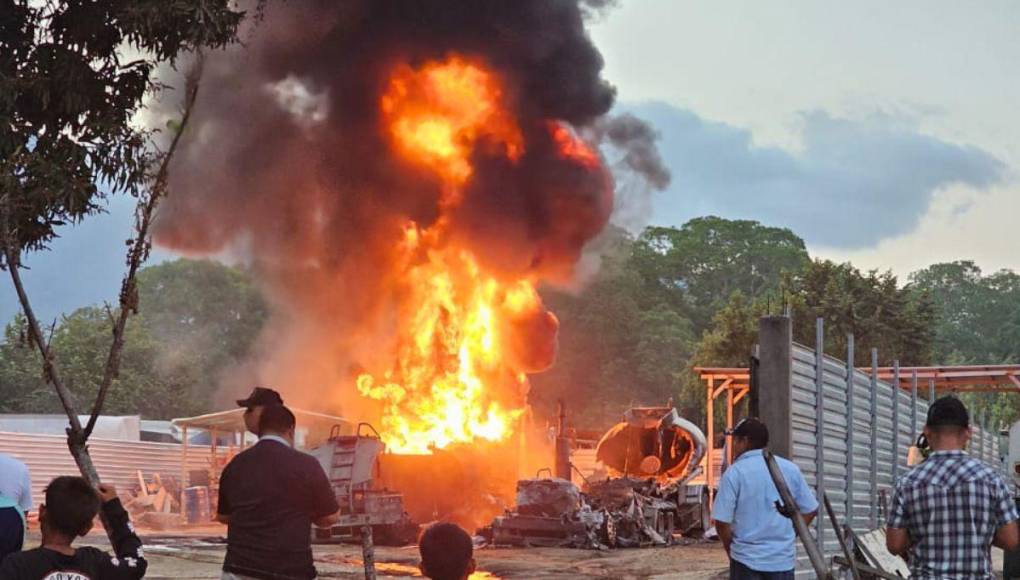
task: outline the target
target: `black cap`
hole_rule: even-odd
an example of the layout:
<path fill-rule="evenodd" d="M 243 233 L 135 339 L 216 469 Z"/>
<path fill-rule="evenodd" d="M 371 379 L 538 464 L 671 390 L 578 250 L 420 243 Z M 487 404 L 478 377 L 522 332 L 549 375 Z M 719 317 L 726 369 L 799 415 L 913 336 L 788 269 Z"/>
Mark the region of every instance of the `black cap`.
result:
<path fill-rule="evenodd" d="M 928 411 L 926 423 L 926 427 L 953 426 L 965 428 L 969 427 L 969 415 L 965 406 L 959 399 L 951 395 L 947 395 L 936 400 L 930 407 Z"/>
<path fill-rule="evenodd" d="M 764 446 L 768 444 L 769 438 L 768 430 L 765 424 L 755 417 L 742 419 L 734 428 L 725 430 L 725 434 L 734 436 L 746 438 L 760 445 Z"/>
<path fill-rule="evenodd" d="M 273 389 L 260 387 L 255 387 L 249 397 L 245 399 L 236 400 L 237 406 L 248 408 L 263 405 L 283 405 L 283 400 L 279 393 Z"/>

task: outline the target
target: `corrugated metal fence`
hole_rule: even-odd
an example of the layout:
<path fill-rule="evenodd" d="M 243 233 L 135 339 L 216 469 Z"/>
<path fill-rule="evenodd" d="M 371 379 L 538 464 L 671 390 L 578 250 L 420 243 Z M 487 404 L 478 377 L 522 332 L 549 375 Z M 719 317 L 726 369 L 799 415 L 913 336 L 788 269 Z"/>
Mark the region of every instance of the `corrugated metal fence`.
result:
<path fill-rule="evenodd" d="M 114 484 L 123 491 L 130 489 L 138 481 L 136 472 L 141 471 L 148 482 L 156 472 L 163 477 L 171 476 L 179 481 L 181 477 L 181 446 L 176 444 L 117 440 L 90 439 L 88 447 L 99 474 L 103 480 Z M 0 432 L 0 452 L 13 456 L 27 464 L 31 473 L 33 497 L 36 507 L 42 502 L 44 487 L 55 477 L 61 475 L 79 475 L 78 470 L 68 449 L 65 436 Z M 206 446 L 189 445 L 187 470 L 208 470 L 210 463 L 210 448 Z M 219 448 L 218 452 L 223 455 L 227 450 Z"/>
<path fill-rule="evenodd" d="M 932 391 L 927 387 L 919 394 L 916 379 L 910 392 L 875 379 L 872 374 L 854 369 L 841 360 L 818 353 L 812 348 L 794 344 L 791 351 L 792 359 L 792 459 L 800 468 L 821 503 L 823 492 L 827 495 L 841 524 L 848 524 L 859 533 L 884 525 L 884 505 L 886 498 L 891 499 L 891 489 L 896 478 L 907 470 L 908 451 L 924 424 Z M 998 436 L 972 419 L 975 424 L 969 451 L 971 455 L 999 466 Z M 840 553 L 840 546 L 822 507 L 814 526 L 817 540 L 828 556 Z M 803 548 L 798 544 L 797 577 L 810 577 L 814 574 Z M 853 360 L 853 343 L 851 339 L 847 360 Z M 872 357 L 877 367 L 877 353 L 872 350 Z"/>

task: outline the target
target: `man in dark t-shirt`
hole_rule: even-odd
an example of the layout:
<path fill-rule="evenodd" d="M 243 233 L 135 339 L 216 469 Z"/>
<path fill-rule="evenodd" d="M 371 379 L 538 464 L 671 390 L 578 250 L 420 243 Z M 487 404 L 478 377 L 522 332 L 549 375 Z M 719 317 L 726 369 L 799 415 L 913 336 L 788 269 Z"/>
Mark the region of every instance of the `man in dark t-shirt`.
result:
<path fill-rule="evenodd" d="M 287 408 L 280 404 L 263 408 L 259 427 L 261 435 L 258 444 L 234 457 L 221 474 L 217 520 L 228 524 L 227 551 L 223 566 L 223 578 L 231 580 L 251 578 L 265 580 L 311 579 L 316 577 L 310 542 L 311 525 L 328 526 L 336 522 L 339 508 L 333 488 L 318 461 L 309 455 L 293 449 L 295 417 Z"/>

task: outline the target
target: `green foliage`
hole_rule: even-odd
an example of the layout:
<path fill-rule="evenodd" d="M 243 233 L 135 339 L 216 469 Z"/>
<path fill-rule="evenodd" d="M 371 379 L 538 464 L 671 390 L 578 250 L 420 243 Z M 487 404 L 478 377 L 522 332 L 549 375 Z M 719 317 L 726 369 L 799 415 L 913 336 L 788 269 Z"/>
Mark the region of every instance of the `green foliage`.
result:
<path fill-rule="evenodd" d="M 145 183 L 150 160 L 145 133 L 130 124 L 147 92 L 154 89 L 151 74 L 157 64 L 201 47 L 219 47 L 233 41 L 243 12 L 232 9 L 230 0 L 56 0 L 50 1 L 0 0 L 0 209 L 5 220 L 6 243 L 31 250 L 43 247 L 54 235 L 54 228 L 99 211 L 100 183 L 115 191 L 137 192 Z M 123 57 L 129 50 L 134 56 L 128 61 Z"/>
<path fill-rule="evenodd" d="M 798 272 L 809 260 L 804 242 L 788 229 L 765 226 L 755 221 L 730 220 L 709 216 L 690 220 L 679 229 L 658 227 L 648 228 L 641 237 L 641 244 L 662 256 L 657 262 L 658 276 L 662 282 L 682 292 L 698 333 L 708 330 L 714 313 L 724 306 L 732 293 L 737 291 L 752 299 L 777 291 L 783 272 Z"/>
<path fill-rule="evenodd" d="M 139 414 L 147 418 L 168 418 L 207 411 L 220 373 L 244 360 L 268 313 L 257 289 L 245 272 L 213 262 L 181 260 L 148 267 L 139 274 L 140 314 L 128 320 L 120 373 L 110 390 L 104 412 L 110 414 Z M 111 313 L 100 307 L 85 307 L 63 318 L 53 333 L 52 344 L 77 400 L 92 400 L 94 393 L 84 391 L 99 383 L 111 339 Z M 38 357 L 27 342 L 24 317 L 18 316 L 6 327 L 4 343 L 0 344 L 0 412 L 62 412 L 52 390 L 42 381 Z"/>
<path fill-rule="evenodd" d="M 648 278 L 647 272 L 658 265 L 648 263 L 653 258 L 621 230 L 609 234 L 601 253 L 602 265 L 594 280 L 577 294 L 549 288 L 543 291 L 544 302 L 560 319 L 560 348 L 557 362 L 549 371 L 533 376 L 531 400 L 539 414 L 551 414 L 557 399 L 562 397 L 570 406 L 570 413 L 581 424 L 602 426 L 618 419 L 625 408 L 631 404 L 659 405 L 676 396 L 684 367 L 695 339 L 690 321 L 674 307 L 672 289 Z"/>
<path fill-rule="evenodd" d="M 912 274 L 910 287 L 915 291 L 929 293 L 942 315 L 937 326 L 935 346 L 937 360 L 958 360 L 962 364 L 1020 363 L 1020 275 L 1006 270 L 983 277 L 980 268 L 970 261 L 957 262 L 936 264 Z"/>
<path fill-rule="evenodd" d="M 1020 275 L 1006 269 L 986 276 L 973 261 L 959 261 L 936 264 L 910 275 L 910 288 L 916 292 L 926 292 L 932 297 L 941 315 L 935 327 L 935 359 L 941 364 L 1020 364 Z M 1013 393 L 969 394 L 963 397 L 974 412 L 987 413 L 994 424 L 1008 424 L 1020 418 L 1020 399 Z"/>
<path fill-rule="evenodd" d="M 890 272 L 880 273 L 876 271 L 862 272 L 848 263 L 839 264 L 826 260 L 811 261 L 799 274 L 785 276 L 784 284 L 792 312 L 794 340 L 806 345 L 814 345 L 816 341 L 816 318 L 825 319 L 825 352 L 845 360 L 847 349 L 847 334 L 855 336 L 855 365 L 870 365 L 870 349 L 878 348 L 881 364 L 887 365 L 897 358 L 902 365 L 923 365 L 931 363 L 933 354 L 933 336 L 931 331 L 938 317 L 935 304 L 927 293 L 900 287 L 896 277 Z"/>

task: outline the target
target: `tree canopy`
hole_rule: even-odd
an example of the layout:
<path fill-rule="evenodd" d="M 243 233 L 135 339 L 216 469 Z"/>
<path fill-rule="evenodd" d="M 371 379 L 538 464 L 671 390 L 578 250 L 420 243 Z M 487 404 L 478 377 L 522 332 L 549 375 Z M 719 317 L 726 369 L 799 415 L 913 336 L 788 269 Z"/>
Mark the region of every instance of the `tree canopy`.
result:
<path fill-rule="evenodd" d="M 99 210 L 104 191 L 136 193 L 146 182 L 151 158 L 145 133 L 133 121 L 147 93 L 155 89 L 151 76 L 158 62 L 174 61 L 180 54 L 205 47 L 220 47 L 233 40 L 244 12 L 233 9 L 230 0 L 170 0 L 127 2 L 116 0 L 55 0 L 51 1 L 7 0 L 0 3 L 0 213 L 4 248 L 38 249 L 54 236 L 54 227 L 76 221 Z"/>
<path fill-rule="evenodd" d="M 105 406 L 110 414 L 140 414 L 147 418 L 167 418 L 208 411 L 222 372 L 244 361 L 265 320 L 267 308 L 256 286 L 244 271 L 213 262 L 181 259 L 146 268 L 139 276 L 141 313 L 128 321 L 122 367 Z M 62 318 L 53 331 L 53 346 L 70 378 L 69 388 L 78 396 L 90 397 L 92 393 L 80 391 L 97 383 L 109 344 L 110 313 L 98 306 L 86 306 Z M 60 404 L 43 380 L 38 359 L 28 343 L 24 317 L 19 315 L 5 328 L 5 340 L 0 346 L 0 412 L 60 412 Z"/>

